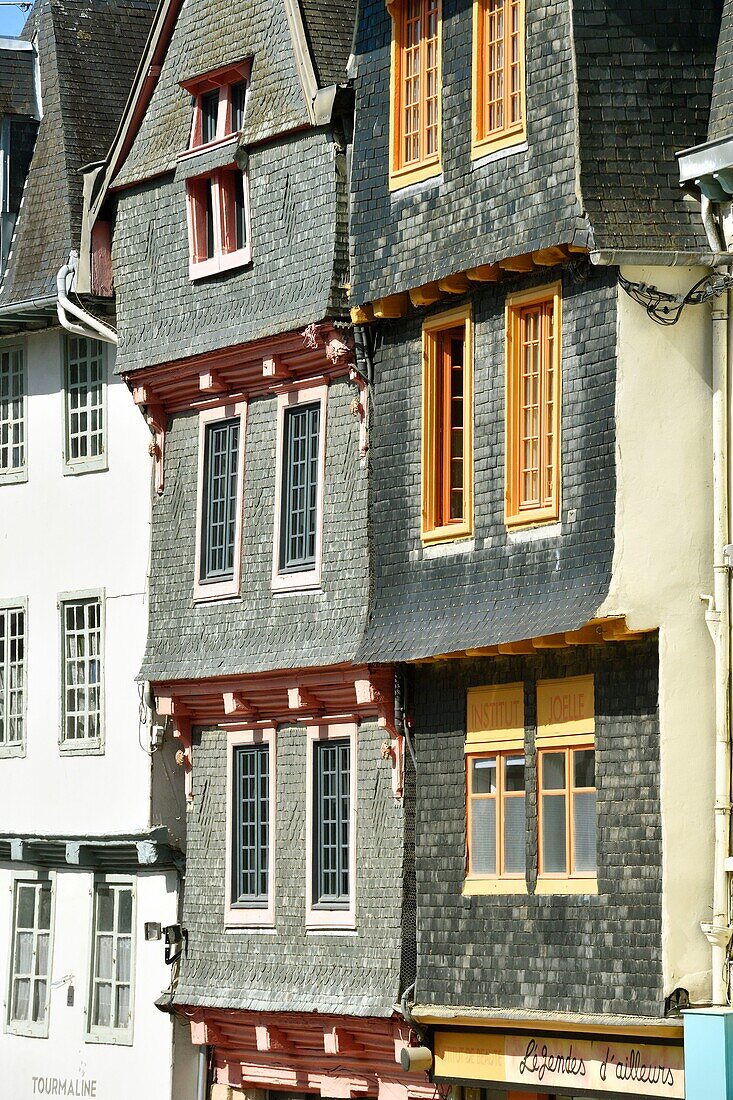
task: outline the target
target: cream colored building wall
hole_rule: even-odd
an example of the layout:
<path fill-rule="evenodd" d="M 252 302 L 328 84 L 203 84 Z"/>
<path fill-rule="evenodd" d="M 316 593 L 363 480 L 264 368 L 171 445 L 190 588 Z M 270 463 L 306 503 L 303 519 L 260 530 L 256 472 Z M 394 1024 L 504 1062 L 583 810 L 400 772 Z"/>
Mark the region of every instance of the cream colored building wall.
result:
<path fill-rule="evenodd" d="M 631 628 L 659 628 L 659 705 L 661 748 L 661 796 L 663 831 L 663 968 L 665 996 L 678 987 L 687 988 L 694 1003 L 710 997 L 710 950 L 699 924 L 710 917 L 712 894 L 714 772 L 714 652 L 700 595 L 712 591 L 712 490 L 710 306 L 687 306 L 678 324 L 667 329 L 658 325 L 619 287 L 618 337 L 616 538 L 610 592 L 600 614 L 625 614 Z M 622 273 L 631 280 L 653 284 L 671 293 L 684 293 L 705 272 L 695 268 L 625 268 Z"/>

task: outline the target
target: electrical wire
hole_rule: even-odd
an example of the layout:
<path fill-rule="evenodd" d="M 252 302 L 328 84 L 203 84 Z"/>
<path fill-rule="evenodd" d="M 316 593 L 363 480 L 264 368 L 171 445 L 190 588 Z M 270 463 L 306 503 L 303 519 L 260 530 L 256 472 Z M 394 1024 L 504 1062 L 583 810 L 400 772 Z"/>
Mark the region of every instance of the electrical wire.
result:
<path fill-rule="evenodd" d="M 648 284 L 629 280 L 619 273 L 617 282 L 633 300 L 644 307 L 648 316 L 657 324 L 663 327 L 671 327 L 678 322 L 686 306 L 703 304 L 733 289 L 733 275 L 721 271 L 709 273 L 695 283 L 685 295 L 675 295 Z"/>

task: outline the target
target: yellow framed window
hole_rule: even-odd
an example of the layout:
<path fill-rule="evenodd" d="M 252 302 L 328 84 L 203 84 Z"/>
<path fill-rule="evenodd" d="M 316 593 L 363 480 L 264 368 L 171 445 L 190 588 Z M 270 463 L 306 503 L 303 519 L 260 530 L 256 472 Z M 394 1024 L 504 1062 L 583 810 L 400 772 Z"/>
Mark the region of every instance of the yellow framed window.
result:
<path fill-rule="evenodd" d="M 536 739 L 537 761 L 538 868 L 537 893 L 597 893 L 597 812 L 594 677 L 587 675 L 537 682 L 537 730 Z"/>
<path fill-rule="evenodd" d="M 520 751 L 489 754 L 467 754 L 467 827 L 468 877 L 525 878 L 526 823 L 525 800 L 525 759 Z"/>
<path fill-rule="evenodd" d="M 524 0 L 474 0 L 473 65 L 473 116 L 472 153 L 475 158 L 500 148 L 521 142 L 526 135 L 525 78 L 525 17 Z"/>
<path fill-rule="evenodd" d="M 470 307 L 465 307 L 432 319 L 423 325 L 423 425 L 422 448 L 422 536 L 424 541 L 442 541 L 470 535 L 473 529 L 472 502 L 473 498 L 472 395 L 472 348 Z"/>
<path fill-rule="evenodd" d="M 391 145 L 390 188 L 395 189 L 440 173 L 441 24 L 441 0 L 393 0 L 390 6 L 393 23 L 392 75 L 391 84 Z"/>
<path fill-rule="evenodd" d="M 506 522 L 510 527 L 557 521 L 560 511 L 561 309 L 561 292 L 558 284 L 552 287 L 515 294 L 507 299 L 506 333 L 507 339 L 506 430 Z"/>
<path fill-rule="evenodd" d="M 593 744 L 577 747 L 554 747 L 540 750 L 538 754 L 539 862 L 539 876 L 595 879 L 597 871 L 597 837 L 595 751 Z"/>

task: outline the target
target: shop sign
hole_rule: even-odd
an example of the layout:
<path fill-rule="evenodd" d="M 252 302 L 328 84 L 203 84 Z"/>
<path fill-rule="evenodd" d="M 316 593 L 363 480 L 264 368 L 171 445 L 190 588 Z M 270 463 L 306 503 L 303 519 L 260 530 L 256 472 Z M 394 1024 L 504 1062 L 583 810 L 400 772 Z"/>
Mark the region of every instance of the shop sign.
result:
<path fill-rule="evenodd" d="M 435 1078 L 447 1081 L 472 1081 L 523 1087 L 550 1092 L 555 1088 L 614 1094 L 623 1096 L 684 1099 L 683 1046 L 652 1045 L 599 1038 L 594 1040 L 538 1035 L 531 1036 L 508 1033 L 471 1034 L 452 1032 L 437 1032 L 435 1038 Z"/>
<path fill-rule="evenodd" d="M 537 681 L 537 737 L 538 743 L 560 736 L 564 738 L 575 735 L 592 735 L 595 731 L 595 713 L 594 680 L 593 675 L 552 680 Z"/>
<path fill-rule="evenodd" d="M 467 729 L 466 750 L 474 752 L 488 749 L 522 747 L 524 739 L 524 687 L 522 683 L 492 685 L 469 689 L 467 700 Z"/>

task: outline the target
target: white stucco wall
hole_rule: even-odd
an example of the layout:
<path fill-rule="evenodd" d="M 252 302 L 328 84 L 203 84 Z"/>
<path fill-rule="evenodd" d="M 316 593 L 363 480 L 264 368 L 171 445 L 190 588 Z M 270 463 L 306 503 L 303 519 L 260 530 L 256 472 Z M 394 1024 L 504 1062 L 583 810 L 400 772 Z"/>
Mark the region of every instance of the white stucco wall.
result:
<path fill-rule="evenodd" d="M 625 292 L 619 289 L 617 420 L 617 475 L 616 538 L 611 589 L 601 615 L 625 614 L 630 628 L 659 628 L 660 673 L 661 795 L 663 821 L 663 963 L 665 996 L 679 986 L 688 989 L 693 1002 L 710 996 L 710 949 L 698 925 L 710 916 L 712 897 L 714 720 L 714 652 L 699 594 L 712 591 L 712 488 L 710 306 L 686 307 L 677 326 L 659 328 Z M 698 269 L 628 268 L 623 273 L 632 280 L 653 284 L 672 293 L 686 292 L 704 272 Z"/>
<path fill-rule="evenodd" d="M 150 761 L 138 743 L 138 695 L 135 681 L 144 648 L 146 625 L 146 579 L 148 563 L 150 470 L 149 433 L 124 384 L 113 376 L 114 350 L 109 348 L 107 400 L 108 470 L 72 476 L 63 475 L 64 407 L 60 329 L 30 335 L 25 339 L 28 387 L 26 438 L 28 481 L 20 484 L 0 484 L 0 599 L 27 599 L 27 693 L 26 758 L 0 760 L 0 831 L 22 834 L 108 834 L 145 829 L 150 819 Z M 61 663 L 58 594 L 100 588 L 105 593 L 105 752 L 99 756 L 62 756 L 59 750 Z"/>
<path fill-rule="evenodd" d="M 165 964 L 163 940 L 145 942 L 144 925 L 147 920 L 169 925 L 177 921 L 176 873 L 139 873 L 135 886 L 135 983 L 132 1046 L 89 1043 L 85 1038 L 90 976 L 93 874 L 88 871 L 59 870 L 55 877 L 55 916 L 52 949 L 52 979 L 47 1038 L 16 1036 L 6 1031 L 9 966 L 9 935 L 12 917 L 12 880 L 9 865 L 0 866 L 0 975 L 3 1006 L 0 1027 L 0 1100 L 25 1100 L 44 1095 L 76 1095 L 62 1092 L 56 1082 L 96 1082 L 93 1094 L 98 1100 L 163 1100 L 172 1096 L 172 1019 L 155 1007 L 155 1002 L 170 981 L 170 968 Z M 194 1100 L 190 1071 L 180 1082 L 175 1100 Z M 192 1064 L 185 1054 L 185 1034 L 177 1037 L 183 1064 Z M 73 1005 L 68 1005 L 69 989 L 73 987 Z"/>

